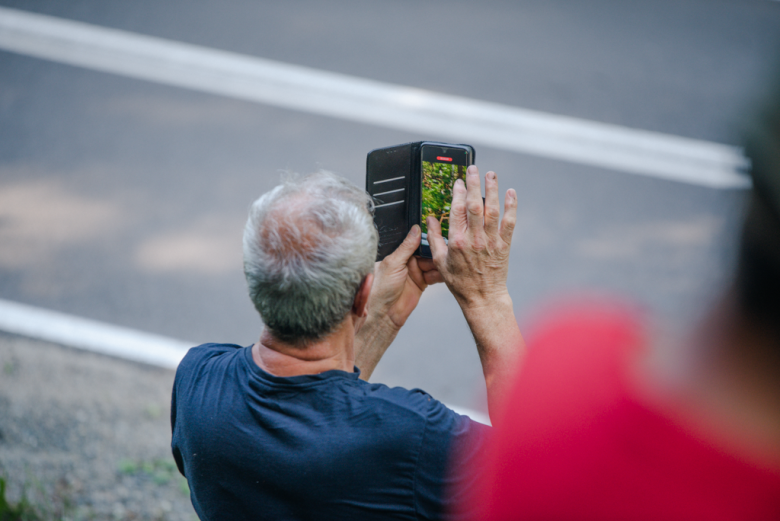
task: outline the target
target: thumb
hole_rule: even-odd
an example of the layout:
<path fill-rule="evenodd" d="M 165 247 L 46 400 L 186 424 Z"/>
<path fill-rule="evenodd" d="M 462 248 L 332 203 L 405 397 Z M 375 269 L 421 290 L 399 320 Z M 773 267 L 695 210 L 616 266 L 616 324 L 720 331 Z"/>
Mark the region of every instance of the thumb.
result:
<path fill-rule="evenodd" d="M 437 268 L 441 269 L 440 262 L 436 260 L 447 256 L 448 248 L 442 236 L 440 224 L 434 217 L 429 216 L 426 222 L 428 226 L 428 240 L 434 262 Z"/>
<path fill-rule="evenodd" d="M 419 226 L 415 224 L 410 230 L 403 242 L 398 247 L 388 258 L 392 258 L 393 262 L 397 262 L 405 265 L 419 247 L 421 235 Z"/>

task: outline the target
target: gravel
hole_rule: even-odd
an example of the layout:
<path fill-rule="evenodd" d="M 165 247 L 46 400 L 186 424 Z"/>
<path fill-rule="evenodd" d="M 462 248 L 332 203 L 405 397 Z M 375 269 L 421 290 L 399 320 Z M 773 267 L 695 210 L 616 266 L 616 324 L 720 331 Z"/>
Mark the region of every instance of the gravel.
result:
<path fill-rule="evenodd" d="M 170 396 L 174 372 L 138 364 L 35 340 L 0 333 L 0 476 L 7 481 L 6 498 L 15 505 L 24 497 L 41 519 L 84 520 L 198 520 L 190 503 L 186 481 L 176 470 L 170 450 Z"/>

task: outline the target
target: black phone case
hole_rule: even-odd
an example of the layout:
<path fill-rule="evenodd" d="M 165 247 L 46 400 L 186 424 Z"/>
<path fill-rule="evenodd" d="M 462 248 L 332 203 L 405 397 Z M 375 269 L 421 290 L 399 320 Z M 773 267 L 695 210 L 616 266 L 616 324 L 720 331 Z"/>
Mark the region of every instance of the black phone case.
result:
<path fill-rule="evenodd" d="M 378 262 L 390 254 L 400 245 L 414 224 L 421 225 L 421 166 L 420 149 L 423 144 L 453 146 L 447 143 L 421 141 L 377 149 L 367 153 L 366 190 L 373 199 L 375 204 L 374 222 L 379 233 Z M 427 258 L 431 257 L 429 248 L 422 245 L 416 254 Z M 472 165 L 475 160 L 475 149 L 469 145 L 458 145 L 470 148 Z"/>

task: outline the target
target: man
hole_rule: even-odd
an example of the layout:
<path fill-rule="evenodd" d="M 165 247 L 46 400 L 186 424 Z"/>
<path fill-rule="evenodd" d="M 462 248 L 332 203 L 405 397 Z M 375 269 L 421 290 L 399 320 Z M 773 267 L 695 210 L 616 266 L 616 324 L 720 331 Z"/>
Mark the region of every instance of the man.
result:
<path fill-rule="evenodd" d="M 780 82 L 747 143 L 746 152 L 752 163 L 753 189 L 743 227 L 737 267 L 732 283 L 691 337 L 681 342 L 651 341 L 635 317 L 625 311 L 591 305 L 572 308 L 545 322 L 529 340 L 530 352 L 510 394 L 512 407 L 500 415 L 478 501 L 465 504 L 478 510 L 473 519 L 502 520 L 508 519 L 759 520 L 780 520 Z"/>
<path fill-rule="evenodd" d="M 177 370 L 172 402 L 173 452 L 180 471 L 187 477 L 195 510 L 202 519 L 437 519 L 449 508 L 447 490 L 468 490 L 475 461 L 480 458 L 482 442 L 488 428 L 455 413 L 420 390 L 392 389 L 366 381 L 430 283 L 445 282 L 459 303 L 473 333 L 484 372 L 492 415 L 524 348 L 506 286 L 509 249 L 516 216 L 516 195 L 512 189 L 506 193 L 504 218 L 500 220 L 497 175 L 488 171 L 482 203 L 479 171 L 471 165 L 465 185 L 461 179 L 454 185 L 448 245 L 435 218 L 427 221 L 433 261 L 412 256 L 420 242 L 420 229 L 416 225 L 396 252 L 374 267 L 378 238 L 371 216 L 372 203 L 366 193 L 333 174 L 321 173 L 277 187 L 254 202 L 244 233 L 244 265 L 250 296 L 266 326 L 258 342 L 249 347 L 212 343 L 191 349 Z M 459 452 L 461 468 L 448 468 L 453 449 Z"/>

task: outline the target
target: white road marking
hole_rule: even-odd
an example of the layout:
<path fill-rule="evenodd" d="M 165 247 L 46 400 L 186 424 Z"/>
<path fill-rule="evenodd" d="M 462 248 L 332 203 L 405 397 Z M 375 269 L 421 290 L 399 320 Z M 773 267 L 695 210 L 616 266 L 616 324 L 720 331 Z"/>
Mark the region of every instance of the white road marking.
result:
<path fill-rule="evenodd" d="M 490 419 L 488 415 L 477 411 L 465 408 L 447 405 L 447 407 L 451 409 L 455 412 L 461 415 L 467 416 L 473 420 L 477 422 L 481 423 L 485 425 L 492 425 Z"/>
<path fill-rule="evenodd" d="M 717 188 L 744 188 L 750 185 L 749 178 L 741 173 L 748 165 L 740 150 L 731 146 L 546 113 L 391 84 L 228 52 L 6 8 L 0 8 L 0 48 L 35 57 L 190 89 L 401 130 L 506 150 Z"/>
<path fill-rule="evenodd" d="M 175 370 L 188 349 L 198 344 L 184 341 L 79 317 L 72 315 L 0 299 L 0 330 L 19 335 L 39 339 L 58 344 L 163 368 Z M 459 414 L 465 415 L 478 422 L 490 425 L 490 421 L 487 415 L 466 408 L 447 406 Z"/>
<path fill-rule="evenodd" d="M 175 369 L 189 348 L 198 344 L 186 342 L 100 322 L 58 312 L 0 299 L 0 330 L 42 340 L 169 369 Z"/>

